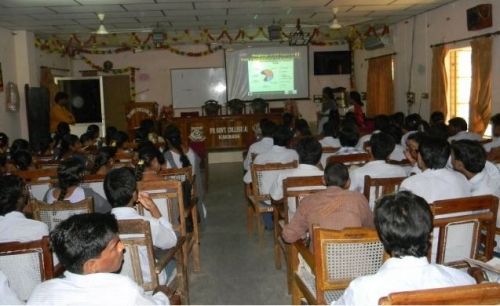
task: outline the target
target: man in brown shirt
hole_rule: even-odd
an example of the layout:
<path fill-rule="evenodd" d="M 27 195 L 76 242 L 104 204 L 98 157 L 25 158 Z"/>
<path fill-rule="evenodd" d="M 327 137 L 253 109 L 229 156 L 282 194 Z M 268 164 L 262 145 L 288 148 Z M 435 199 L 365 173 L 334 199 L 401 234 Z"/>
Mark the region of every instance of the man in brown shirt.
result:
<path fill-rule="evenodd" d="M 347 227 L 374 227 L 373 214 L 369 207 L 367 199 L 359 192 L 347 190 L 350 184 L 349 173 L 347 167 L 341 163 L 331 163 L 324 169 L 324 179 L 325 183 L 328 188 L 313 194 L 303 199 L 297 209 L 296 213 L 289 223 L 284 227 L 282 236 L 286 242 L 292 243 L 304 237 L 307 232 L 311 229 L 313 224 L 319 225 L 322 228 L 337 230 L 341 230 Z"/>

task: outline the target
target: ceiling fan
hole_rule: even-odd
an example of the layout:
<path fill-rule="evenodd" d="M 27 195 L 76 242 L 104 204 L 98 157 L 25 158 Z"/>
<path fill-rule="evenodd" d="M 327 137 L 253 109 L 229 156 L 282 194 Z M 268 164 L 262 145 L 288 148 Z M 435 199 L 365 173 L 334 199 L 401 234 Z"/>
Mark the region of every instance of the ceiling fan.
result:
<path fill-rule="evenodd" d="M 333 20 L 331 24 L 329 25 L 330 29 L 337 30 L 342 28 L 342 26 L 339 22 L 337 18 L 338 9 L 337 7 L 333 7 L 332 9 L 333 15 Z"/>
<path fill-rule="evenodd" d="M 97 17 L 99 21 L 99 26 L 96 31 L 92 32 L 93 33 L 99 35 L 116 34 L 137 32 L 144 33 L 149 33 L 153 32 L 157 30 L 160 31 L 159 25 L 158 24 L 156 28 L 150 27 L 139 28 L 127 29 L 109 30 L 105 27 L 104 23 L 105 15 L 104 13 L 96 13 Z"/>

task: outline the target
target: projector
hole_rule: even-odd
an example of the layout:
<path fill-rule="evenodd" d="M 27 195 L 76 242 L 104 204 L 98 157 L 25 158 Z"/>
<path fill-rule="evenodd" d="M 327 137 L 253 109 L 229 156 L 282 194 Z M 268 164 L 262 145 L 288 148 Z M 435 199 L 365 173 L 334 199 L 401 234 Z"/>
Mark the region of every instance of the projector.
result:
<path fill-rule="evenodd" d="M 269 40 L 276 40 L 281 39 L 281 34 L 282 28 L 281 26 L 276 24 L 273 24 L 268 26 L 268 32 Z"/>

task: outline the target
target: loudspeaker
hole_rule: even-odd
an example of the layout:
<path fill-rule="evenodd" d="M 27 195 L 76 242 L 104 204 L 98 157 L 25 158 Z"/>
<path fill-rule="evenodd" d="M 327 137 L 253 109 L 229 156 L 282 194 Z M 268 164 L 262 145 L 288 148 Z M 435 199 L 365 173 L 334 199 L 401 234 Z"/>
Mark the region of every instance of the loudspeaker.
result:
<path fill-rule="evenodd" d="M 281 26 L 276 24 L 273 24 L 268 26 L 268 32 L 269 40 L 276 40 L 281 39 L 281 32 L 282 28 Z"/>
<path fill-rule="evenodd" d="M 467 10 L 467 26 L 469 31 L 481 30 L 492 26 L 492 4 L 482 4 L 471 8 Z"/>

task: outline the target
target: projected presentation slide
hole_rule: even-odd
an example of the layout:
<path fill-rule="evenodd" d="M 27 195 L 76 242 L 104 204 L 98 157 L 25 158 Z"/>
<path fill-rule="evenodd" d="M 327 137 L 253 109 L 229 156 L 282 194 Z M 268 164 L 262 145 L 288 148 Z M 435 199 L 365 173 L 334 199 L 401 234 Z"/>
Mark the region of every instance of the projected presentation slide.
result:
<path fill-rule="evenodd" d="M 307 98 L 309 94 L 308 85 L 308 52 L 307 47 L 303 46 L 281 47 L 250 48 L 226 52 L 226 66 L 228 99 L 232 99 L 236 98 L 244 100 L 248 100 L 256 98 L 262 98 L 271 100 L 282 99 Z"/>

